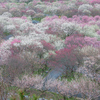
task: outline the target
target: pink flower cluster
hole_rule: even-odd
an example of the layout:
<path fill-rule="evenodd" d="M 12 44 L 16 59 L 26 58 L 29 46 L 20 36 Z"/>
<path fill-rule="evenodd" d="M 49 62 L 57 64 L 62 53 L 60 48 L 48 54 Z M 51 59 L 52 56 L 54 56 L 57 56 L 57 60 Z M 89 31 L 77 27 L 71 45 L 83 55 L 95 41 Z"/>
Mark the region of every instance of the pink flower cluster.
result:
<path fill-rule="evenodd" d="M 84 23 L 89 23 L 90 21 L 94 21 L 95 22 L 100 21 L 100 16 L 98 15 L 97 15 L 93 17 L 91 16 L 92 17 L 88 16 L 84 15 L 85 16 L 79 16 L 75 15 L 71 18 L 67 18 L 66 16 L 61 16 L 60 20 L 59 17 L 55 15 L 56 16 L 49 17 L 45 17 L 44 20 L 47 21 L 53 21 L 53 19 L 58 19 L 60 21 L 62 19 L 66 21 L 71 22 Z"/>
<path fill-rule="evenodd" d="M 15 39 L 11 42 L 11 46 L 12 45 L 15 43 L 20 43 L 21 41 L 22 40 Z"/>
<path fill-rule="evenodd" d="M 54 46 L 53 46 L 49 43 L 48 43 L 44 40 L 41 41 L 41 42 L 44 47 L 45 50 L 54 50 Z"/>
<path fill-rule="evenodd" d="M 50 66 L 57 67 L 55 68 L 60 68 L 61 66 L 61 68 L 65 66 L 68 67 L 66 68 L 70 70 L 68 71 L 72 71 L 73 69 L 74 64 L 75 65 L 77 60 L 77 56 L 73 51 L 73 47 L 69 48 L 66 48 L 55 51 L 56 55 L 53 55 L 52 53 L 50 60 L 48 61 L 49 65 Z"/>
<path fill-rule="evenodd" d="M 81 48 L 87 45 L 87 46 L 92 45 L 93 47 L 100 48 L 100 41 L 96 41 L 98 40 L 95 38 L 93 38 L 85 36 L 85 37 L 79 34 L 74 34 L 68 37 L 66 37 L 65 42 L 66 48 L 70 48 L 74 47 L 75 48 L 80 47 Z"/>
<path fill-rule="evenodd" d="M 96 3 L 100 4 L 100 0 L 89 0 L 89 3 L 92 4 L 96 4 Z"/>

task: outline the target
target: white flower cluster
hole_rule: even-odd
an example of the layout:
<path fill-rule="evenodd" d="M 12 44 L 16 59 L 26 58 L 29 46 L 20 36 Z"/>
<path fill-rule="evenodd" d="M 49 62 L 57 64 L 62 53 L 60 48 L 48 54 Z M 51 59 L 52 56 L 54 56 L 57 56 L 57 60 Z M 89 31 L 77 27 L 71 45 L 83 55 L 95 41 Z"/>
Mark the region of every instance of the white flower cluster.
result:
<path fill-rule="evenodd" d="M 82 12 L 83 14 L 84 10 L 86 10 L 91 11 L 93 8 L 93 6 L 89 4 L 83 4 L 79 6 L 78 11 L 78 12 Z"/>
<path fill-rule="evenodd" d="M 36 28 L 33 26 L 35 25 L 29 22 L 25 22 L 21 24 L 20 27 L 20 31 L 25 32 L 25 30 L 29 33 L 33 31 L 32 29 Z M 24 33 L 23 33 L 24 35 L 26 34 Z"/>
<path fill-rule="evenodd" d="M 26 13 L 28 15 L 34 16 L 36 13 L 34 10 L 27 10 Z"/>
<path fill-rule="evenodd" d="M 4 26 L 4 32 L 8 32 L 9 33 L 16 30 L 16 27 L 13 25 L 6 25 L 8 26 Z"/>
<path fill-rule="evenodd" d="M 61 32 L 60 28 L 61 30 L 61 27 L 62 23 L 63 24 L 65 20 L 61 19 L 56 19 L 52 20 L 53 22 L 51 24 L 52 30 L 56 32 Z"/>
<path fill-rule="evenodd" d="M 76 23 L 72 22 L 66 22 L 62 24 L 61 27 L 62 31 L 66 34 L 66 36 L 73 34 L 77 33 L 75 32 L 78 31 L 78 32 L 83 28 L 79 27 L 81 26 Z"/>
<path fill-rule="evenodd" d="M 87 36 L 94 37 L 98 38 L 96 39 L 100 38 L 100 36 L 97 34 L 96 34 L 95 30 L 98 30 L 100 28 L 96 25 L 90 25 L 92 26 L 88 25 L 85 25 L 81 31 L 81 33 Z"/>
<path fill-rule="evenodd" d="M 64 19 L 58 19 L 60 18 L 56 19 L 58 18 L 51 20 L 53 21 L 49 20 L 51 21 L 47 20 L 45 20 L 45 17 L 42 21 L 42 22 L 44 26 L 48 26 L 48 28 L 51 28 L 52 32 L 57 32 L 59 35 L 63 35 L 63 33 L 61 29 L 61 25 L 66 22 L 65 21 Z M 52 33 L 52 34 L 53 34 L 54 33 Z"/>
<path fill-rule="evenodd" d="M 44 11 L 44 13 L 49 14 L 55 14 L 59 8 L 54 6 L 48 6 Z"/>
<path fill-rule="evenodd" d="M 16 33 L 21 34 L 19 33 L 24 34 L 28 34 L 33 32 L 37 32 L 35 31 L 40 32 L 45 32 L 45 30 L 49 27 L 45 27 L 44 28 L 43 23 L 39 23 L 35 25 L 30 21 L 32 20 L 25 19 L 27 20 L 20 18 L 15 17 L 17 18 L 11 18 L 4 16 L 0 16 L 0 23 L 3 27 L 3 31 L 6 32 L 11 32 L 12 30 L 17 32 L 15 33 L 18 34 Z"/>
<path fill-rule="evenodd" d="M 77 5 L 76 7 L 75 3 L 68 3 L 67 6 L 70 10 L 77 9 Z"/>
<path fill-rule="evenodd" d="M 11 18 L 12 16 L 12 14 L 8 12 L 5 12 L 1 15 L 3 16 Z"/>
<path fill-rule="evenodd" d="M 18 7 L 20 10 L 25 10 L 27 7 L 28 9 L 27 4 L 28 3 L 20 3 Z"/>
<path fill-rule="evenodd" d="M 19 0 L 19 2 L 28 2 L 30 0 Z"/>
<path fill-rule="evenodd" d="M 98 54 L 99 52 L 99 50 L 98 49 L 91 46 L 87 46 L 83 47 L 81 50 L 80 48 L 80 52 L 86 55 L 93 54 Z"/>
<path fill-rule="evenodd" d="M 44 26 L 48 26 L 48 30 L 50 27 L 52 31 L 52 33 L 53 31 L 56 36 L 57 34 L 61 37 L 70 35 L 71 34 L 77 34 L 77 32 L 78 32 L 91 37 L 95 37 L 100 38 L 100 36 L 96 34 L 96 31 L 94 30 L 99 30 L 99 27 L 96 25 L 86 25 L 82 28 L 81 24 L 79 24 L 73 21 L 74 22 L 69 22 L 63 19 L 56 19 L 58 18 L 51 20 L 45 20 L 45 17 L 42 21 L 42 22 Z"/>
<path fill-rule="evenodd" d="M 38 31 L 43 32 L 45 32 L 46 29 L 48 29 L 48 26 L 44 26 L 46 27 L 42 26 L 45 24 L 43 23 L 39 23 L 35 25 L 35 27 Z"/>
<path fill-rule="evenodd" d="M 21 79 L 21 80 L 17 77 L 15 78 L 13 84 L 12 82 L 13 86 L 15 86 L 23 88 L 28 88 L 32 87 L 40 90 L 41 88 L 42 90 L 43 84 L 44 80 L 43 82 L 43 77 L 39 75 L 37 75 L 30 77 L 28 75 L 24 75 Z"/>
<path fill-rule="evenodd" d="M 24 19 L 20 18 L 10 18 L 11 22 L 20 26 L 21 24 L 26 22 Z"/>
<path fill-rule="evenodd" d="M 5 42 L 1 43 L 0 48 L 0 64 L 3 64 L 1 63 L 5 64 L 5 61 L 6 63 L 8 59 L 11 54 L 10 47 L 11 49 L 10 45 L 11 41 L 3 41 Z"/>
<path fill-rule="evenodd" d="M 43 4 L 39 5 L 41 4 L 38 4 L 33 7 L 36 8 L 43 10 L 41 11 L 44 11 L 47 7 L 47 6 Z"/>
<path fill-rule="evenodd" d="M 42 24 L 43 22 L 44 26 L 48 26 L 48 30 L 51 29 L 52 33 L 51 34 L 55 33 L 53 34 L 58 35 L 63 38 L 63 37 L 67 36 L 71 34 L 78 34 L 75 32 L 81 32 L 82 28 L 83 27 L 79 26 L 81 25 L 75 22 L 69 22 L 66 20 L 62 18 L 61 19 L 57 18 L 50 20 L 44 20 L 46 19 L 42 20 Z"/>
<path fill-rule="evenodd" d="M 62 4 L 59 2 L 52 2 L 52 6 L 56 7 L 60 7 Z"/>
<path fill-rule="evenodd" d="M 20 34 L 24 35 L 33 34 L 34 32 L 37 33 L 44 33 L 47 28 L 48 30 L 48 26 L 43 26 L 43 23 L 39 23 L 35 25 L 31 22 L 26 22 L 20 25 L 20 30 L 22 33 Z"/>
<path fill-rule="evenodd" d="M 37 45 L 37 46 L 42 48 L 43 46 L 42 45 L 38 40 L 38 38 L 33 37 L 35 36 L 30 35 L 28 36 L 16 36 L 15 38 L 11 38 L 9 39 L 13 41 L 15 39 L 22 40 L 18 43 L 14 43 L 14 46 L 22 48 L 20 47 L 24 48 L 22 47 L 28 47 L 32 45 Z"/>
<path fill-rule="evenodd" d="M 98 10 L 99 12 L 100 8 L 100 4 L 96 4 L 98 3 L 94 4 L 94 8 Z"/>
<path fill-rule="evenodd" d="M 19 29 L 16 30 L 17 25 L 20 29 L 20 25 L 26 22 L 27 21 L 21 18 L 10 18 L 6 16 L 0 16 L 0 23 L 3 27 L 3 31 L 6 32 L 11 32 L 12 30 L 17 32 L 16 33 L 18 32 L 19 34 Z M 29 19 L 28 22 L 30 22 Z M 26 27 L 25 26 L 25 28 L 26 28 Z"/>
<path fill-rule="evenodd" d="M 60 41 L 55 41 L 54 44 L 56 50 L 58 50 L 63 49 L 65 45 L 64 44 L 64 40 L 58 40 Z"/>
<path fill-rule="evenodd" d="M 29 2 L 28 5 L 29 10 L 30 9 L 34 9 L 35 5 L 39 4 L 37 3 L 42 3 L 40 2 L 37 0 L 38 1 L 34 0 L 36 1 L 33 0 L 33 2 Z"/>
<path fill-rule="evenodd" d="M 50 53 L 55 54 L 56 54 L 54 51 L 50 50 L 44 54 L 43 57 L 45 59 L 49 57 L 50 55 Z"/>
<path fill-rule="evenodd" d="M 9 19 L 8 17 L 4 16 L 0 16 L 0 24 L 4 25 L 2 26 L 11 25 L 12 23 Z"/>
<path fill-rule="evenodd" d="M 39 5 L 41 4 L 37 4 L 37 5 L 33 7 L 36 8 L 41 9 L 44 13 L 49 14 L 56 14 L 58 10 L 61 10 L 61 7 L 66 6 L 64 7 L 68 6 L 69 9 L 77 9 L 77 8 L 73 2 L 73 4 L 69 3 L 71 4 L 62 3 L 62 4 L 59 2 L 52 2 L 52 3 L 48 5 L 43 4 Z"/>
<path fill-rule="evenodd" d="M 56 39 L 57 41 L 57 37 L 53 35 L 45 34 L 46 33 L 37 34 L 34 32 L 32 33 L 28 34 L 30 35 L 24 36 L 26 35 L 22 36 L 16 36 L 15 39 L 21 40 L 21 42 L 19 43 L 14 44 L 16 45 L 17 48 L 17 46 L 22 47 L 20 46 L 24 47 L 22 46 L 26 47 L 25 46 L 27 47 L 32 45 L 36 45 L 41 48 L 43 48 L 43 46 L 40 41 L 43 40 L 48 41 L 46 42 L 51 42 L 51 43 L 55 41 Z M 11 39 L 9 40 L 14 40 L 14 38 L 9 38 Z M 20 44 L 20 45 L 19 46 L 19 44 Z"/>
<path fill-rule="evenodd" d="M 92 14 L 90 13 L 92 12 L 86 9 L 83 11 L 83 14 L 88 15 Z"/>

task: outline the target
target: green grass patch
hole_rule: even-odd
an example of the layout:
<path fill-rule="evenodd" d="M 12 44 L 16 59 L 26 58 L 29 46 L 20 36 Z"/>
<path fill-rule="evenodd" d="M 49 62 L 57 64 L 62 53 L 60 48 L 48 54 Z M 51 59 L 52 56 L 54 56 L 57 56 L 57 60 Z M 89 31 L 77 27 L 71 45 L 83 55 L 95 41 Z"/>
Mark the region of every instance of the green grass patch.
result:
<path fill-rule="evenodd" d="M 32 20 L 35 20 L 41 22 L 41 21 L 43 18 L 44 17 L 40 18 L 32 18 Z"/>
<path fill-rule="evenodd" d="M 83 75 L 81 73 L 75 72 L 71 72 L 73 73 L 68 72 L 66 75 L 62 75 L 61 78 L 61 80 L 66 79 L 67 79 L 67 81 L 71 82 L 71 81 L 76 79 L 77 78 L 81 78 Z"/>
<path fill-rule="evenodd" d="M 42 68 L 37 69 L 39 70 L 34 71 L 33 75 L 42 75 L 44 78 L 48 73 L 45 72 L 49 70 L 50 72 L 49 67 L 45 66 Z"/>
<path fill-rule="evenodd" d="M 7 36 L 7 35 L 11 35 L 9 34 L 11 33 L 7 32 L 2 33 Z"/>

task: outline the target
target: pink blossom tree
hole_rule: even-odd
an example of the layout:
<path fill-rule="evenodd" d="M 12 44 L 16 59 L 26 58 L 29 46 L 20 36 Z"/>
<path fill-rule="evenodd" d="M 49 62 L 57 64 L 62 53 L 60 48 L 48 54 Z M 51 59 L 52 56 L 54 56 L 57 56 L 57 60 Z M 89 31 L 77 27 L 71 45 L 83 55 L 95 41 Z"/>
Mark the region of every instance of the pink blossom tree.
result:
<path fill-rule="evenodd" d="M 49 54 L 51 55 L 48 61 L 49 66 L 53 68 L 53 67 L 58 68 L 62 68 L 62 69 L 66 67 L 66 70 L 65 71 L 67 75 L 67 72 L 72 72 L 77 69 L 75 68 L 78 67 L 78 63 L 79 65 L 82 61 L 82 55 L 78 52 L 73 50 L 74 47 L 73 47 L 69 49 L 65 48 L 60 50 L 58 50 L 54 53 L 57 53 L 53 55 L 54 54 Z"/>
<path fill-rule="evenodd" d="M 96 3 L 100 4 L 100 0 L 89 0 L 89 3 L 92 4 L 96 4 Z"/>

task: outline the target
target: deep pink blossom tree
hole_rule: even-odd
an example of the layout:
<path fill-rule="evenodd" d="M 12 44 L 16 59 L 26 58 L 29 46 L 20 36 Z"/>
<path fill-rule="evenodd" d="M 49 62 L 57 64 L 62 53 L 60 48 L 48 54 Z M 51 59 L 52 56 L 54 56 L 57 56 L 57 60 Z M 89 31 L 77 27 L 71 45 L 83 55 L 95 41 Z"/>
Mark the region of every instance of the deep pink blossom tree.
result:
<path fill-rule="evenodd" d="M 96 48 L 100 48 L 100 42 L 96 40 L 98 39 L 89 37 L 85 36 L 85 38 L 83 35 L 79 34 L 74 34 L 68 37 L 66 37 L 65 42 L 65 48 L 55 51 L 56 54 L 50 54 L 50 58 L 48 62 L 50 64 L 48 65 L 52 67 L 63 68 L 65 66 L 67 70 L 72 72 L 72 71 L 76 69 L 75 65 L 76 66 L 78 67 L 78 64 L 82 63 L 83 55 L 77 50 L 80 50 L 76 48 L 82 48 L 87 45 L 87 46 L 91 46 L 90 45 Z"/>
<path fill-rule="evenodd" d="M 92 4 L 96 4 L 96 3 L 100 4 L 100 0 L 89 0 L 89 3 Z"/>
<path fill-rule="evenodd" d="M 54 46 L 53 46 L 49 43 L 48 43 L 44 40 L 41 41 L 41 42 L 43 46 L 44 49 L 48 51 L 49 50 L 54 50 Z"/>
<path fill-rule="evenodd" d="M 68 37 L 66 37 L 65 42 L 66 48 L 72 48 L 73 46 L 74 49 L 78 47 L 82 47 L 81 48 L 85 45 L 85 43 L 83 35 L 79 34 L 74 34 Z"/>
<path fill-rule="evenodd" d="M 82 59 L 82 57 L 78 52 L 73 50 L 74 47 L 69 48 L 71 49 L 66 48 L 59 50 L 58 49 L 55 53 L 57 54 L 53 55 L 55 54 L 51 54 L 50 59 L 49 57 L 48 63 L 50 67 L 59 68 L 63 68 L 61 69 L 66 68 L 65 72 L 70 71 L 68 72 L 73 72 L 73 71 L 77 69 L 75 68 L 77 68 L 79 63 L 81 63 Z"/>
<path fill-rule="evenodd" d="M 65 42 L 66 48 L 70 48 L 74 47 L 74 49 L 78 47 L 82 48 L 83 47 L 87 45 L 87 46 L 91 46 L 90 45 L 97 48 L 100 48 L 100 41 L 99 41 L 95 38 L 88 37 L 86 36 L 84 37 L 83 35 L 79 34 L 74 34 L 68 37 L 66 37 Z"/>

